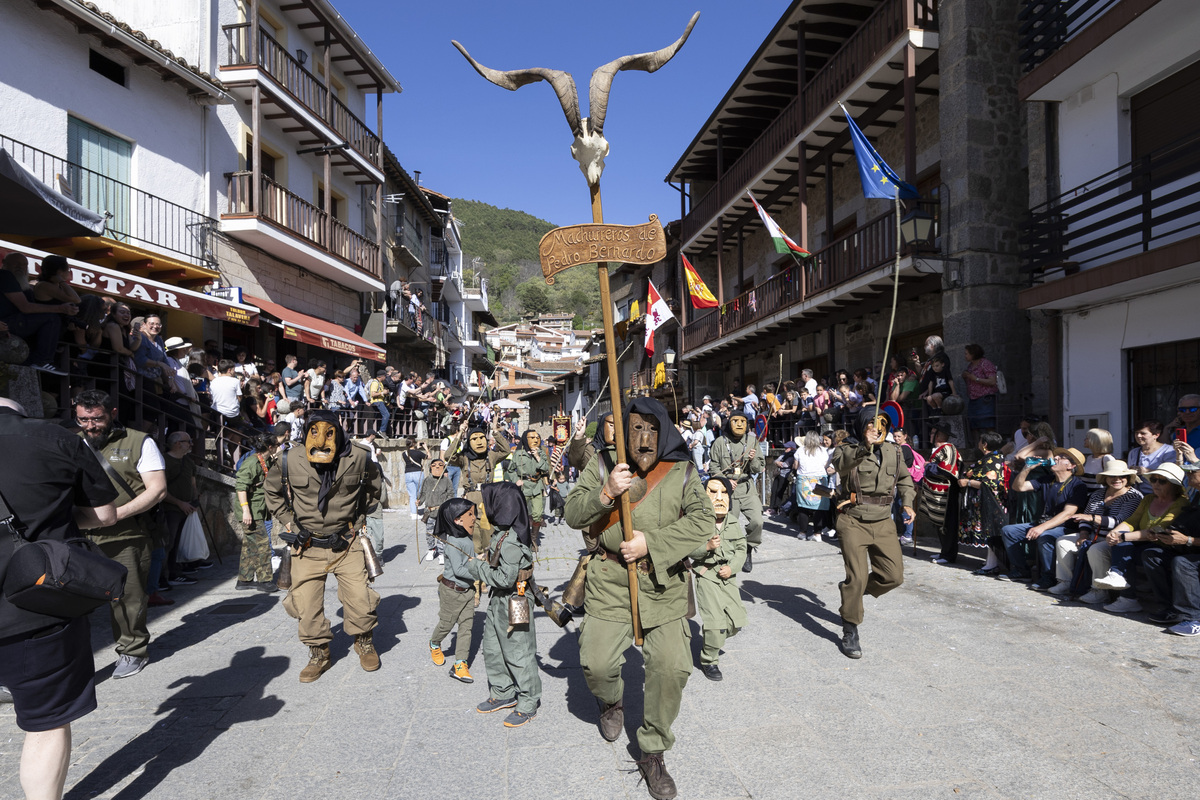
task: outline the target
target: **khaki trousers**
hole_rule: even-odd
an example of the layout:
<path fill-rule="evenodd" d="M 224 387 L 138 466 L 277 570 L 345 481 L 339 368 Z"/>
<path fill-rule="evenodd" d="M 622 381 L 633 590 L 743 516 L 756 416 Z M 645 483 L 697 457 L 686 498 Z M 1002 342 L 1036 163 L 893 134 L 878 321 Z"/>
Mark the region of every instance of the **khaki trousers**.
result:
<path fill-rule="evenodd" d="M 473 634 L 474 612 L 474 591 L 458 592 L 439 581 L 438 587 L 439 603 L 439 622 L 430 639 L 432 644 L 439 646 L 456 624 L 458 629 L 454 650 L 446 655 L 453 661 L 468 661 Z"/>
<path fill-rule="evenodd" d="M 843 622 L 860 625 L 864 615 L 862 597 L 866 594 L 878 597 L 900 586 L 903 582 L 903 560 L 894 522 L 889 518 L 873 522 L 864 522 L 846 514 L 839 514 L 836 529 L 842 548 L 842 552 L 847 578 L 839 585 L 842 601 L 840 612 Z"/>
<path fill-rule="evenodd" d="M 128 571 L 124 595 L 111 603 L 111 626 L 117 654 L 140 658 L 147 657 L 150 636 L 147 625 L 148 596 L 146 591 L 149 575 L 150 555 L 152 547 L 150 536 L 115 540 L 95 539 L 96 543 L 105 555 L 126 567 Z"/>
<path fill-rule="evenodd" d="M 675 740 L 671 727 L 680 710 L 682 695 L 692 669 L 692 659 L 689 641 L 691 637 L 687 619 L 682 618 L 644 631 L 644 642 L 642 650 L 645 668 L 643 721 L 637 733 L 638 743 L 643 754 L 664 752 L 672 747 Z M 632 622 L 614 622 L 587 615 L 581 624 L 579 640 L 581 665 L 589 688 L 598 699 L 609 705 L 622 700 L 624 688 L 621 673 L 626 651 L 633 642 Z"/>
<path fill-rule="evenodd" d="M 381 596 L 368 585 L 361 537 L 356 536 L 348 549 L 338 554 L 327 548 L 308 547 L 301 555 L 292 557 L 292 572 L 293 584 L 282 604 L 288 614 L 299 621 L 299 639 L 307 646 L 319 646 L 327 644 L 332 640 L 331 626 L 323 611 L 326 576 L 331 574 L 336 577 L 338 585 L 338 598 L 343 608 L 343 628 L 346 633 L 355 636 L 373 631 L 377 624 L 376 610 Z"/>

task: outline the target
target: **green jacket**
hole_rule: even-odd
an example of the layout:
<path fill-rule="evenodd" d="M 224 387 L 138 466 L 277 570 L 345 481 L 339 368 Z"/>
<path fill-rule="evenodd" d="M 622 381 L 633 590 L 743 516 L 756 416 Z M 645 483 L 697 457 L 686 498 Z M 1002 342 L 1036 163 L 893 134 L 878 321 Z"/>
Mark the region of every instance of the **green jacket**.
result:
<path fill-rule="evenodd" d="M 118 508 L 130 502 L 145 491 L 145 484 L 136 466 L 141 456 L 144 441 L 149 438 L 147 434 L 136 430 L 117 428 L 112 433 L 104 447 L 99 451 L 113 468 L 135 493 L 131 496 L 118 482 L 111 481 L 119 496 L 113 503 Z M 161 532 L 152 529 L 150 516 L 143 514 L 136 517 L 120 520 L 111 526 L 89 531 L 91 538 L 109 541 L 159 535 Z M 94 451 L 88 446 L 89 454 Z"/>
<path fill-rule="evenodd" d="M 687 612 L 687 581 L 682 561 L 713 534 L 715 517 L 699 476 L 691 462 L 677 462 L 648 496 L 633 509 L 633 529 L 644 532 L 649 551 L 648 559 L 654 570 L 648 575 L 638 569 L 639 612 L 643 628 L 650 628 L 685 617 Z M 616 622 L 632 622 L 627 567 L 616 561 L 593 557 L 588 564 L 585 601 L 587 615 Z M 565 520 L 572 528 L 584 530 L 614 510 L 601 503 L 600 490 L 604 483 L 600 471 L 601 459 L 592 458 L 565 501 Z M 601 533 L 600 543 L 606 550 L 617 552 L 624 538 L 618 521 Z"/>
<path fill-rule="evenodd" d="M 448 460 L 450 465 L 458 467 L 462 470 L 460 482 L 465 497 L 468 493 L 479 491 L 483 485 L 493 482 L 493 475 L 495 466 L 509 456 L 507 451 L 489 450 L 484 458 L 469 458 L 465 450 L 461 449 Z"/>
<path fill-rule="evenodd" d="M 858 484 L 862 494 L 869 497 L 892 496 L 893 485 L 898 493 L 903 506 L 912 508 L 915 500 L 915 486 L 904 463 L 900 448 L 889 442 L 881 442 L 872 448 L 865 444 L 843 444 L 837 447 L 832 458 L 832 463 L 839 476 L 839 501 L 847 499 L 854 489 L 853 472 L 857 470 Z M 841 512 L 865 522 L 881 521 L 891 517 L 891 502 L 886 504 L 872 505 L 861 503 L 844 507 Z"/>
<path fill-rule="evenodd" d="M 424 477 L 417 501 L 418 505 L 424 506 L 428 514 L 435 511 L 440 505 L 453 497 L 454 485 L 447 471 L 443 471 L 442 475 L 436 478 L 427 473 Z"/>
<path fill-rule="evenodd" d="M 541 495 L 547 482 L 547 477 L 550 473 L 550 466 L 548 460 L 544 454 L 540 452 L 533 453 L 521 448 L 513 453 L 509 479 L 515 483 L 518 479 L 522 481 L 521 489 L 524 496 L 529 498 Z"/>
<path fill-rule="evenodd" d="M 474 580 L 480 580 L 487 584 L 494 593 L 507 595 L 514 591 L 520 570 L 533 568 L 533 554 L 531 548 L 520 543 L 515 534 L 510 532 L 500 544 L 498 563 L 497 567 L 492 567 L 488 561 L 473 559 L 466 562 L 466 566 Z M 498 541 L 504 533 L 498 530 L 493 534 L 493 542 Z M 493 543 L 492 550 L 497 546 Z"/>
<path fill-rule="evenodd" d="M 318 492 L 322 478 L 307 459 L 303 448 L 295 447 L 282 454 L 287 460 L 292 496 L 290 508 L 284 493 L 281 463 L 274 466 L 268 471 L 265 488 L 267 509 L 278 525 L 286 526 L 298 524 L 308 531 L 322 536 L 360 529 L 365 525 L 366 515 L 374 511 L 380 497 L 382 480 L 379 469 L 364 449 L 353 446 L 347 455 L 340 457 L 325 515 L 317 509 Z"/>
<path fill-rule="evenodd" d="M 246 492 L 252 517 L 255 521 L 262 521 L 268 518 L 264 488 L 266 480 L 266 473 L 259 461 L 257 453 L 253 453 L 245 459 L 236 474 L 235 491 Z M 268 461 L 268 469 L 272 462 Z"/>
<path fill-rule="evenodd" d="M 708 551 L 704 543 L 692 553 L 692 572 L 696 579 L 696 601 L 706 628 L 718 628 L 726 626 L 722 616 L 729 618 L 727 623 L 738 629 L 746 626 L 747 617 L 737 583 L 738 575 L 745 561 L 747 552 L 747 542 L 742 528 L 731 515 L 726 517 L 724 526 L 714 530 L 721 535 L 721 544 L 716 550 Z M 719 578 L 718 571 L 722 565 L 728 565 L 732 574 L 728 579 Z"/>
<path fill-rule="evenodd" d="M 714 441 L 710 453 L 709 474 L 726 477 L 734 486 L 733 498 L 741 498 L 753 491 L 752 476 L 761 473 L 765 470 L 765 461 L 759 450 L 756 437 L 748 431 L 739 442 L 734 442 L 723 436 Z"/>

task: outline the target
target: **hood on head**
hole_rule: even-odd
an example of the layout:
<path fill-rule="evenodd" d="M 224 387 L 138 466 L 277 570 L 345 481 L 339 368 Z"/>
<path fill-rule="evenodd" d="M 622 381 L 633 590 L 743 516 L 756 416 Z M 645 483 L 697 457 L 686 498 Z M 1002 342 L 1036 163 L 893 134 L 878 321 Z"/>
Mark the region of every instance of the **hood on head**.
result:
<path fill-rule="evenodd" d="M 662 403 L 654 398 L 637 397 L 626 407 L 625 414 L 627 457 L 629 456 L 628 435 L 629 415 L 633 413 L 655 417 L 659 424 L 658 447 L 658 461 L 685 461 L 689 459 L 689 452 L 687 446 Z"/>

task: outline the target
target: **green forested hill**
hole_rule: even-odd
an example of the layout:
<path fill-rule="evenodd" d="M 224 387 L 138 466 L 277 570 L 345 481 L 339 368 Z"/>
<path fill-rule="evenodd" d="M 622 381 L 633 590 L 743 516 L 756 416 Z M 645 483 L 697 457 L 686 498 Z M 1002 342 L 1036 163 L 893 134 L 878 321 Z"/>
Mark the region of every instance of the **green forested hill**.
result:
<path fill-rule="evenodd" d="M 471 269 L 474 258 L 480 259 L 479 272 L 488 279 L 491 312 L 502 325 L 517 321 L 524 315 L 552 312 L 570 312 L 576 315 L 575 327 L 599 327 L 601 323 L 598 285 L 594 269 L 579 267 L 558 274 L 554 286 L 545 285 L 538 259 L 538 243 L 555 225 L 520 211 L 500 208 L 483 202 L 463 199 L 453 199 L 453 214 L 459 221 L 463 239 L 465 269 Z"/>

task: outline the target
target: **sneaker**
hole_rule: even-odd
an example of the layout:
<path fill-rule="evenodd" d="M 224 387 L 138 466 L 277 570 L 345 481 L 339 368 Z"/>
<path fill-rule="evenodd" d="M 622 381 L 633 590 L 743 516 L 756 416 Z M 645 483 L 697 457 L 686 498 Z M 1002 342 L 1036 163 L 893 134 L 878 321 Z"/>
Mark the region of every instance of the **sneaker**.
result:
<path fill-rule="evenodd" d="M 439 554 L 437 558 L 439 565 L 444 565 L 445 561 L 445 557 L 444 554 Z"/>
<path fill-rule="evenodd" d="M 912 546 L 914 542 L 913 537 L 909 536 L 900 536 L 899 539 L 899 543 L 903 546 Z"/>
<path fill-rule="evenodd" d="M 427 562 L 434 560 L 436 554 L 434 550 L 429 550 L 423 560 Z"/>
<path fill-rule="evenodd" d="M 478 713 L 492 713 L 499 710 L 515 707 L 517 703 L 516 699 L 512 698 L 505 700 L 500 700 L 489 698 L 488 700 L 477 705 L 476 709 Z"/>
<path fill-rule="evenodd" d="M 213 563 L 209 560 L 203 560 L 196 562 L 192 565 L 194 569 L 203 570 L 209 569 L 213 567 Z"/>
<path fill-rule="evenodd" d="M 473 679 L 468 670 L 467 664 L 463 661 L 456 661 L 450 672 L 451 677 L 465 683 L 473 683 Z"/>
<path fill-rule="evenodd" d="M 948 559 L 943 558 L 939 555 L 933 555 L 930 560 L 932 564 L 944 565 L 949 563 Z"/>
<path fill-rule="evenodd" d="M 1010 572 L 996 575 L 997 579 L 1003 581 L 1009 582 L 1032 583 L 1032 575 L 1015 573 Z M 987 574 L 987 571 L 981 571 L 980 574 Z"/>
<path fill-rule="evenodd" d="M 1115 590 L 1119 591 L 1128 588 L 1129 584 L 1123 575 L 1119 572 L 1111 570 L 1107 574 L 1093 580 L 1092 586 L 1096 588 L 1110 590 Z"/>
<path fill-rule="evenodd" d="M 1048 592 L 1058 584 L 1050 585 L 1046 585 L 1035 581 L 1029 587 L 1040 592 Z"/>
<path fill-rule="evenodd" d="M 175 604 L 174 600 L 167 598 L 156 592 L 149 595 L 148 602 L 148 606 L 169 606 Z"/>
<path fill-rule="evenodd" d="M 1156 624 L 1172 625 L 1183 620 L 1183 614 L 1167 607 L 1164 611 L 1154 613 L 1149 616 L 1149 621 Z"/>
<path fill-rule="evenodd" d="M 1109 598 L 1109 594 L 1108 590 L 1098 589 L 1093 589 L 1078 598 L 1078 601 L 1087 604 L 1098 604 L 1106 602 Z"/>
<path fill-rule="evenodd" d="M 998 566 L 995 567 L 982 568 L 972 571 L 971 575 L 990 577 L 995 577 L 1000 580 L 1010 580 L 1006 575 L 1002 575 L 1002 568 Z"/>
<path fill-rule="evenodd" d="M 145 668 L 148 663 L 148 657 L 135 657 L 127 655 L 120 655 L 116 663 L 112 676 L 115 680 L 130 677 L 137 674 Z"/>
<path fill-rule="evenodd" d="M 431 643 L 430 647 L 431 653 L 431 658 L 434 664 L 441 667 L 445 662 L 445 657 L 439 646 L 435 646 Z"/>
<path fill-rule="evenodd" d="M 1060 596 L 1068 595 L 1070 591 L 1070 581 L 1059 581 L 1047 590 L 1051 595 Z"/>
<path fill-rule="evenodd" d="M 1142 612 L 1143 608 L 1139 601 L 1135 598 L 1127 597 L 1120 597 L 1115 601 L 1107 605 L 1103 606 L 1104 610 L 1113 613 L 1117 613 L 1121 614 Z"/>
<path fill-rule="evenodd" d="M 193 585 L 197 583 L 196 579 L 183 575 L 169 579 L 168 583 L 171 585 Z"/>
<path fill-rule="evenodd" d="M 44 372 L 60 376 L 65 376 L 69 375 L 66 371 L 62 370 L 50 363 L 45 363 L 43 364 L 36 364 L 30 365 L 33 369 Z"/>
<path fill-rule="evenodd" d="M 1168 628 L 1169 632 L 1177 635 L 1190 637 L 1200 635 L 1200 621 L 1189 620 L 1180 622 L 1172 627 Z"/>
<path fill-rule="evenodd" d="M 533 719 L 536 713 L 528 714 L 517 711 L 513 711 L 504 719 L 503 726 L 510 728 L 520 727 Z"/>

